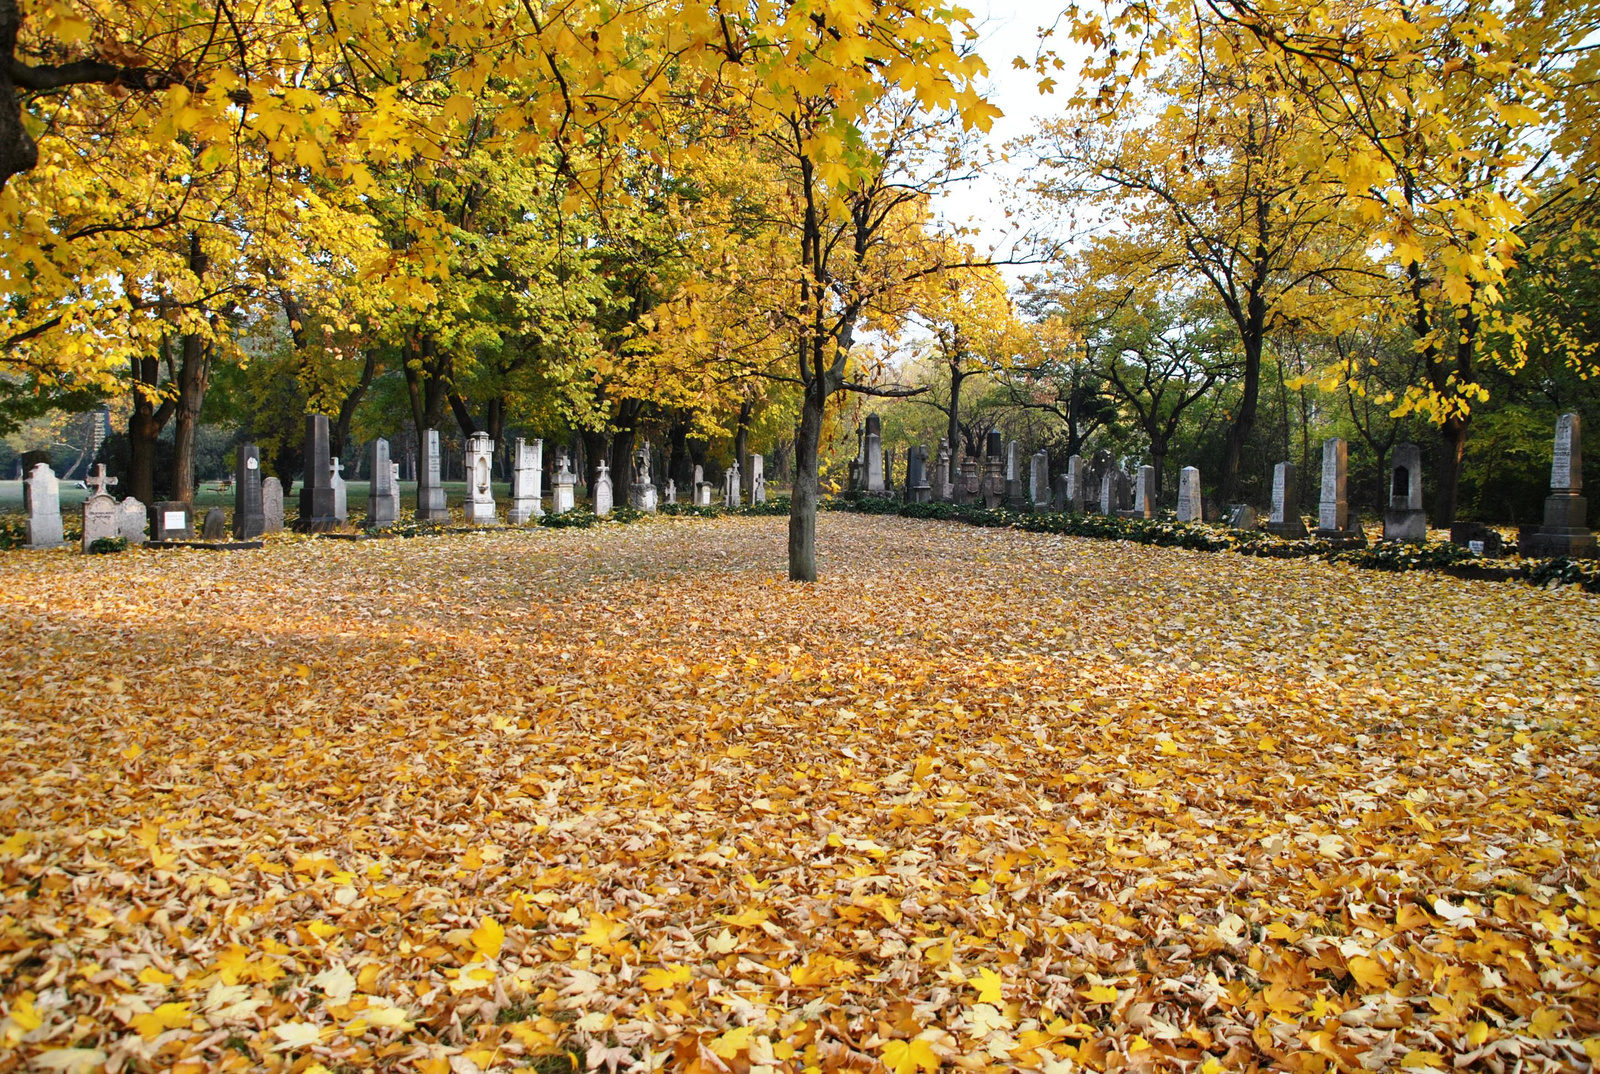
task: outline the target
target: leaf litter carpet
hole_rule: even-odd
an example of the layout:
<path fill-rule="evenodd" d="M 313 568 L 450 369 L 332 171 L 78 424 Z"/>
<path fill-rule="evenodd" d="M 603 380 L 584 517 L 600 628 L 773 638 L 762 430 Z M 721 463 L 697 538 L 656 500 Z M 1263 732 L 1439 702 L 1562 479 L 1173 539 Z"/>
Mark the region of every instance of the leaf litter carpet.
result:
<path fill-rule="evenodd" d="M 1600 1051 L 1596 698 L 1600 698 L 1600 599 L 1590 595 L 871 517 L 823 516 L 819 585 L 783 582 L 784 519 L 741 519 L 354 543 L 281 538 L 259 553 L 9 554 L 0 559 L 0 1070 L 639 1070 L 1171 1070 L 1467 1068 L 1497 1071 L 1585 1068 Z"/>

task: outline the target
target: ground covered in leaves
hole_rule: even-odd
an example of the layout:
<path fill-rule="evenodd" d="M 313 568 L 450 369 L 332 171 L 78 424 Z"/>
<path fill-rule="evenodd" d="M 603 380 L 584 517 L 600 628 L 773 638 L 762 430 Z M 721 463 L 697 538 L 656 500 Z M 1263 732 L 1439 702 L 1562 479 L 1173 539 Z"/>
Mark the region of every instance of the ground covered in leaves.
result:
<path fill-rule="evenodd" d="M 257 553 L 4 554 L 0 574 L 0 1069 L 472 1070 L 690 1067 L 703 1071 L 1078 1069 L 1578 1068 L 1600 1053 L 1600 876 L 1596 701 L 1600 696 L 1600 596 L 887 518 L 828 515 L 819 521 L 823 582 L 808 588 L 783 582 L 784 519 L 724 519 L 353 543 L 284 537 Z"/>

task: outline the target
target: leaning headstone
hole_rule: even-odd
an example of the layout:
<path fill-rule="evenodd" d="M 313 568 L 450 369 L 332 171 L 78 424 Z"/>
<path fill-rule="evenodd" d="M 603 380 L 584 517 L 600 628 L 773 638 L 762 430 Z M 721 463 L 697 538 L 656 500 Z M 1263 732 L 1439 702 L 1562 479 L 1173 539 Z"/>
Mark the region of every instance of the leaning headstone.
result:
<path fill-rule="evenodd" d="M 494 443 L 487 433 L 479 431 L 473 433 L 468 439 L 465 452 L 465 469 L 468 485 L 466 499 L 463 505 L 467 523 L 477 525 L 493 525 L 498 523 L 492 484 L 492 464 Z"/>
<path fill-rule="evenodd" d="M 519 525 L 542 516 L 542 454 L 543 444 L 542 439 L 536 439 L 530 444 L 522 437 L 514 441 L 511 497 L 512 501 L 506 518 L 509 523 Z"/>
<path fill-rule="evenodd" d="M 235 492 L 235 506 L 233 524 L 234 536 L 241 541 L 260 537 L 265 528 L 264 507 L 259 452 L 255 444 L 243 444 L 238 446 L 236 453 Z"/>
<path fill-rule="evenodd" d="M 389 445 L 386 439 L 377 438 L 370 448 L 370 479 L 366 523 L 369 528 L 388 528 L 394 525 L 398 517 L 394 502 L 394 482 L 390 459 Z"/>
<path fill-rule="evenodd" d="M 333 512 L 335 523 L 341 526 L 348 522 L 348 486 L 342 476 L 343 464 L 337 456 L 329 460 L 330 481 L 333 491 Z"/>
<path fill-rule="evenodd" d="M 269 476 L 262 481 L 263 533 L 274 533 L 282 531 L 284 527 L 284 498 L 282 484 L 276 476 Z"/>
<path fill-rule="evenodd" d="M 751 506 L 767 503 L 767 493 L 764 472 L 764 457 L 760 454 L 749 455 L 750 499 Z"/>
<path fill-rule="evenodd" d="M 561 515 L 573 510 L 575 506 L 575 475 L 571 469 L 570 457 L 563 450 L 558 456 L 557 467 L 552 479 L 552 515 Z"/>
<path fill-rule="evenodd" d="M 1030 456 L 1029 495 L 1033 510 L 1039 512 L 1047 510 L 1051 501 L 1048 452 L 1042 450 Z"/>
<path fill-rule="evenodd" d="M 1203 522 L 1203 510 L 1200 473 L 1196 467 L 1190 466 L 1180 470 L 1177 512 L 1177 517 L 1180 522 Z"/>
<path fill-rule="evenodd" d="M 190 540 L 194 539 L 193 512 L 191 504 L 175 501 L 153 503 L 149 510 L 151 541 Z"/>
<path fill-rule="evenodd" d="M 1546 499 L 1543 524 L 1523 541 L 1522 554 L 1533 557 L 1595 558 L 1600 555 L 1595 536 L 1587 527 L 1587 499 L 1582 494 L 1581 416 L 1576 413 L 1567 413 L 1558 418 L 1554 440 L 1550 495 Z"/>
<path fill-rule="evenodd" d="M 1285 461 L 1275 464 L 1272 491 L 1272 505 L 1267 530 L 1277 536 L 1289 538 L 1303 538 L 1308 535 L 1299 511 L 1297 468 L 1293 463 Z"/>
<path fill-rule="evenodd" d="M 1396 446 L 1391 462 L 1389 507 L 1384 516 L 1383 541 L 1422 543 L 1427 540 L 1427 522 L 1422 506 L 1422 462 L 1420 449 L 1415 444 L 1405 443 Z"/>
<path fill-rule="evenodd" d="M 220 507 L 210 507 L 204 517 L 201 536 L 205 541 L 224 541 L 227 537 L 227 523 L 225 513 Z"/>
<path fill-rule="evenodd" d="M 344 521 L 337 510 L 336 480 L 330 455 L 329 425 L 325 414 L 308 415 L 304 451 L 304 478 L 299 498 L 300 516 L 295 527 L 302 532 L 316 532 L 335 528 Z"/>
<path fill-rule="evenodd" d="M 118 533 L 131 547 L 145 544 L 148 522 L 145 505 L 135 498 L 129 497 L 118 504 Z"/>
<path fill-rule="evenodd" d="M 870 495 L 881 495 L 887 490 L 881 444 L 881 420 L 877 414 L 869 414 L 866 419 L 864 439 L 864 491 Z"/>
<path fill-rule="evenodd" d="M 420 521 L 442 521 L 448 518 L 446 495 L 442 486 L 441 473 L 442 462 L 439 432 L 433 429 L 424 429 L 420 438 L 420 459 L 417 477 L 417 501 L 416 518 Z"/>
<path fill-rule="evenodd" d="M 598 467 L 593 490 L 593 512 L 597 518 L 607 517 L 611 513 L 613 505 L 613 488 L 608 466 L 605 462 L 601 461 Z"/>
<path fill-rule="evenodd" d="M 113 540 L 120 536 L 119 521 L 119 509 L 116 500 L 106 491 L 108 486 L 116 483 L 117 478 L 105 476 L 105 468 L 103 464 L 97 466 L 96 473 L 86 480 L 86 484 L 93 490 L 82 506 L 82 525 L 81 550 L 89 553 L 95 541 L 104 539 Z"/>
<path fill-rule="evenodd" d="M 1343 438 L 1330 438 L 1324 441 L 1319 501 L 1317 537 L 1340 538 L 1350 535 L 1351 529 L 1347 496 L 1348 466 L 1348 444 Z"/>
<path fill-rule="evenodd" d="M 26 483 L 28 520 L 27 525 L 27 547 L 31 549 L 51 549 L 64 545 L 64 528 L 60 510 L 59 480 L 47 463 L 37 463 Z"/>

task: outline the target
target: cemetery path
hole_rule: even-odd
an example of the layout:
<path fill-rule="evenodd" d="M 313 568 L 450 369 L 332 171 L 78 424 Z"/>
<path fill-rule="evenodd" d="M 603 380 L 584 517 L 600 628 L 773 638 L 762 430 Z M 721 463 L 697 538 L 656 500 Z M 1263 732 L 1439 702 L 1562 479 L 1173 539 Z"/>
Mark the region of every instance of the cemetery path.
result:
<path fill-rule="evenodd" d="M 1576 1067 L 1600 1055 L 1600 921 L 1595 699 L 1600 697 L 1600 598 L 1588 594 L 864 516 L 823 515 L 819 584 L 799 588 L 782 580 L 785 519 L 724 519 L 353 543 L 284 538 L 258 553 L 0 554 L 0 876 L 0 1072 L 34 1060 L 64 1068 L 504 1070 L 571 1049 L 585 1066 L 798 1070 L 805 1066 L 1239 1069 L 1467 1065 Z"/>

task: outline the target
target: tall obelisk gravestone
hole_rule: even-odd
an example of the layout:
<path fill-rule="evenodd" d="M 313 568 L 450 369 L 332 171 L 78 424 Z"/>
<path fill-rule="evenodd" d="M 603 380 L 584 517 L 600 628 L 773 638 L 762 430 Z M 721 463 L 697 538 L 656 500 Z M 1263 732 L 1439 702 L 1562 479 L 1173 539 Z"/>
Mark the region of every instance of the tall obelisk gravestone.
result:
<path fill-rule="evenodd" d="M 1520 550 L 1525 556 L 1542 557 L 1595 558 L 1600 555 L 1595 536 L 1587 527 L 1587 500 L 1582 494 L 1581 417 L 1576 413 L 1567 413 L 1558 418 L 1554 442 L 1550 494 L 1546 501 L 1543 525 L 1525 540 Z"/>
<path fill-rule="evenodd" d="M 299 501 L 301 514 L 295 528 L 301 532 L 316 532 L 334 529 L 339 525 L 336 509 L 330 450 L 329 427 L 326 416 L 321 414 L 307 415 L 304 457 L 304 477 Z"/>

